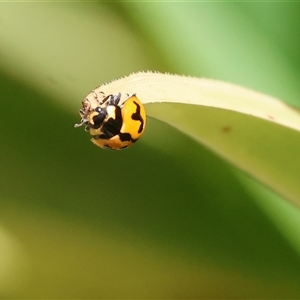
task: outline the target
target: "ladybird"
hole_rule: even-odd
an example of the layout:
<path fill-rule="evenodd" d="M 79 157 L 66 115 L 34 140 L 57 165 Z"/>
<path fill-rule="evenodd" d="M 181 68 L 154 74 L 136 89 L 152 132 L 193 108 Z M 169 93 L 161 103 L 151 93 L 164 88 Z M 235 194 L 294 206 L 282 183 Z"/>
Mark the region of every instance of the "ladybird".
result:
<path fill-rule="evenodd" d="M 146 123 L 146 113 L 144 107 L 135 94 L 127 97 L 126 101 L 121 102 L 121 93 L 114 95 L 109 95 L 105 97 L 100 101 L 96 93 L 93 90 L 95 101 L 91 101 L 87 98 L 82 103 L 82 108 L 78 110 L 82 121 L 74 126 L 76 128 L 85 125 L 85 131 L 90 133 L 92 137 L 91 141 L 100 148 L 117 150 L 126 148 L 136 142 L 144 132 Z"/>

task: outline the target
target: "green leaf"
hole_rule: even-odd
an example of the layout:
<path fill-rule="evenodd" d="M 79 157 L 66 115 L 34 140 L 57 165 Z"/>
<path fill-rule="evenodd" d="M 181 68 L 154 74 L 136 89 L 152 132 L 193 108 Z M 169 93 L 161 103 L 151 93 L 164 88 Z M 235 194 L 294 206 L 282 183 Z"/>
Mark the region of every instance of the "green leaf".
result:
<path fill-rule="evenodd" d="M 298 158 L 300 151 L 300 113 L 284 103 L 274 98 L 230 84 L 216 81 L 148 72 L 134 74 L 99 87 L 96 92 L 102 91 L 107 94 L 119 92 L 126 93 L 135 93 L 146 104 L 147 114 L 151 117 L 163 121 L 203 144 L 239 168 L 270 187 L 275 191 L 300 206 L 300 195 L 299 176 L 300 162 Z M 95 101 L 92 93 L 87 96 L 90 101 Z"/>
<path fill-rule="evenodd" d="M 160 81 L 136 82 L 131 91 L 127 83 L 111 91 L 136 92 L 145 104 L 149 117 L 145 134 L 135 146 L 118 153 L 100 150 L 89 142 L 89 137 L 84 131 L 74 130 L 73 125 L 78 119 L 77 109 L 87 93 L 99 84 L 135 71 L 150 69 L 218 78 L 264 91 L 291 102 L 299 99 L 297 64 L 283 55 L 276 39 L 270 44 L 271 34 L 265 32 L 253 16 L 234 4 L 186 3 L 118 3 L 74 2 L 70 3 L 39 1 L 39 3 L 0 3 L 1 130 L 0 169 L 1 175 L 0 206 L 1 228 L 0 293 L 2 298 L 263 298 L 300 298 L 299 281 L 300 271 L 298 229 L 291 220 L 296 220 L 299 212 L 293 205 L 276 219 L 283 206 L 282 200 L 275 210 L 273 198 L 267 193 L 268 201 L 260 201 L 263 194 L 252 192 L 253 187 L 242 182 L 232 165 L 246 164 L 255 172 L 262 169 L 270 180 L 269 164 L 273 169 L 273 160 L 268 156 L 264 164 L 255 164 L 269 155 L 285 160 L 277 162 L 284 172 L 294 172 L 297 162 L 291 167 L 291 160 L 272 149 L 268 154 L 269 144 L 283 151 L 291 144 L 288 155 L 299 150 L 293 133 L 298 136 L 297 114 L 278 101 L 267 103 L 269 98 L 253 92 L 239 93 L 243 88 L 206 80 L 207 87 L 198 88 L 199 79 L 180 77 L 159 77 Z M 284 144 L 265 141 L 259 133 L 262 125 L 266 140 L 274 138 L 273 131 L 276 126 Z M 292 191 L 291 200 L 298 191 L 288 177 L 283 186 L 284 193 Z M 280 30 L 289 42 L 290 27 L 281 26 Z M 276 17 L 272 29 L 277 32 L 280 16 Z M 299 58 L 297 47 L 291 44 L 295 57 Z M 296 11 L 295 15 L 290 24 L 300 21 Z M 231 104 L 232 91 L 238 91 Z M 198 93 L 194 100 L 191 95 L 196 89 Z M 251 149 L 248 139 L 256 143 Z M 297 29 L 294 35 L 299 41 Z M 197 115 L 196 124 L 192 119 Z"/>

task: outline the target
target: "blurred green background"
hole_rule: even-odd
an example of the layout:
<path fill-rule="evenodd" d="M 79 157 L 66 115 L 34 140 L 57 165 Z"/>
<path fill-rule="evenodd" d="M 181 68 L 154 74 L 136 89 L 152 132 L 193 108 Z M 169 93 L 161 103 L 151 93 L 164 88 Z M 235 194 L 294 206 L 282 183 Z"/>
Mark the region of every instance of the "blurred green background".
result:
<path fill-rule="evenodd" d="M 0 298 L 300 298 L 300 226 L 298 209 L 242 173 L 193 140 L 162 123 L 149 118 L 144 137 L 133 147 L 120 152 L 104 151 L 91 144 L 85 130 L 74 129 L 73 125 L 79 121 L 78 111 L 82 100 L 89 91 L 100 84 L 140 70 L 152 70 L 218 79 L 238 84 L 279 98 L 299 108 L 300 50 L 300 4 L 283 2 L 195 3 L 148 2 L 74 3 L 47 2 L 15 3 L 0 3 L 1 149 L 0 208 Z"/>

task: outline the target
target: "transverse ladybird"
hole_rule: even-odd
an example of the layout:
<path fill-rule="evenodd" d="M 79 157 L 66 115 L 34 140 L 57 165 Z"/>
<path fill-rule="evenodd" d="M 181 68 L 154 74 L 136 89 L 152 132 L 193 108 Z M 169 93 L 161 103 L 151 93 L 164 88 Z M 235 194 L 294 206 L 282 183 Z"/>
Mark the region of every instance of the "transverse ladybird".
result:
<path fill-rule="evenodd" d="M 94 101 L 90 101 L 87 97 L 82 103 L 82 108 L 78 110 L 81 118 L 80 123 L 73 126 L 76 128 L 84 125 L 86 131 L 92 135 L 91 141 L 96 145 L 102 148 L 117 150 L 126 148 L 136 142 L 144 132 L 146 121 L 146 115 L 144 107 L 135 94 L 133 94 L 126 99 L 121 104 L 121 93 L 114 95 L 109 95 L 105 97 L 100 101 L 96 93 L 94 91 Z"/>

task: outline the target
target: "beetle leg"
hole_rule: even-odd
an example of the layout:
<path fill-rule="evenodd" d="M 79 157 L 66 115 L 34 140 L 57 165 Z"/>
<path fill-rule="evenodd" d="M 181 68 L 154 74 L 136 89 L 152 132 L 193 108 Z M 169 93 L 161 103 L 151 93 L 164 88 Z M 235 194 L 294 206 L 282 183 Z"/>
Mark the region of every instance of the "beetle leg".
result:
<path fill-rule="evenodd" d="M 118 94 L 114 96 L 115 95 L 109 95 L 111 96 L 109 101 L 109 105 L 113 105 L 116 106 L 118 105 L 121 98 L 121 93 L 119 92 Z"/>

